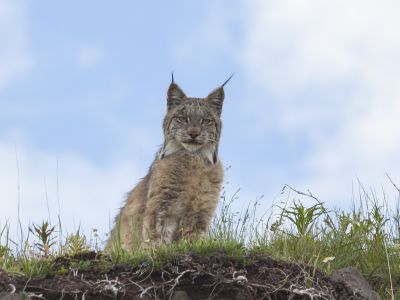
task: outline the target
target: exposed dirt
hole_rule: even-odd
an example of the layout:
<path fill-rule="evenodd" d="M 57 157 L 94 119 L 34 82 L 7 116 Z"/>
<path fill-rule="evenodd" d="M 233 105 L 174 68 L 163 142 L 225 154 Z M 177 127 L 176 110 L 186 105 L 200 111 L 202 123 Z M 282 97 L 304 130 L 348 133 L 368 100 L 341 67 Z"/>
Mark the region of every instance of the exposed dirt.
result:
<path fill-rule="evenodd" d="M 246 263 L 232 259 L 221 253 L 217 253 L 212 256 L 204 257 L 193 254 L 180 255 L 163 266 L 161 270 L 154 270 L 149 262 L 136 267 L 128 265 L 115 265 L 111 267 L 104 268 L 105 257 L 99 258 L 99 254 L 93 253 L 88 253 L 79 257 L 55 259 L 53 266 L 53 273 L 62 275 L 53 275 L 43 278 L 29 278 L 20 275 L 10 274 L 0 270 L 0 292 L 24 293 L 34 299 L 173 299 L 177 300 L 218 299 L 234 300 L 255 299 L 366 299 L 356 294 L 344 282 L 327 276 L 323 273 L 308 266 L 278 261 L 266 255 L 257 255 L 243 260 L 252 263 Z M 72 267 L 77 260 L 86 267 L 81 269 Z"/>

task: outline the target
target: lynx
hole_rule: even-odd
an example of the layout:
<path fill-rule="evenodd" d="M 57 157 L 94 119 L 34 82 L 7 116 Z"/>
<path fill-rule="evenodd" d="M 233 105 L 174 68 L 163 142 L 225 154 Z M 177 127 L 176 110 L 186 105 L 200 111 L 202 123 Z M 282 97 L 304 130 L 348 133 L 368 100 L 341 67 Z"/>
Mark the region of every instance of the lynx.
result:
<path fill-rule="evenodd" d="M 147 174 L 128 195 L 127 199 L 116 218 L 115 226 L 111 232 L 105 249 L 111 249 L 116 245 L 120 245 L 123 249 L 131 250 L 136 242 L 143 247 L 146 243 L 163 244 L 168 244 L 174 241 L 178 242 L 184 238 L 191 240 L 196 237 L 204 237 L 207 231 L 218 202 L 223 176 L 223 168 L 218 156 L 218 149 L 222 124 L 220 119 L 224 98 L 224 86 L 232 76 L 223 85 L 213 90 L 206 98 L 199 98 L 187 97 L 183 91 L 174 81 L 173 77 L 167 93 L 167 111 L 163 121 L 164 142 Z"/>

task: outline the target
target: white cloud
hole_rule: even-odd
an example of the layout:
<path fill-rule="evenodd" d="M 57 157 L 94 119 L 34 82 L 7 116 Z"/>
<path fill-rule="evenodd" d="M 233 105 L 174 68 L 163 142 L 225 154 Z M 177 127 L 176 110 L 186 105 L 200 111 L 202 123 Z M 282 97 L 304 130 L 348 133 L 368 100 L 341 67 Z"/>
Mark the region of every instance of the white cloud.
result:
<path fill-rule="evenodd" d="M 28 41 L 25 20 L 25 9 L 22 1 L 18 0 L 0 0 L 0 70 L 0 90 L 4 88 L 20 75 L 28 71 L 33 65 L 33 59 L 28 49 Z"/>
<path fill-rule="evenodd" d="M 194 23 L 193 29 L 190 31 L 190 35 L 176 43 L 174 50 L 174 59 L 180 64 L 185 65 L 190 63 L 192 67 L 197 66 L 208 66 L 217 63 L 213 60 L 220 60 L 221 54 L 225 56 L 228 51 L 232 54 L 235 50 L 235 35 L 229 25 L 233 24 L 237 19 L 236 13 L 238 8 L 236 4 L 230 1 L 227 6 L 226 2 L 210 2 L 210 6 L 208 9 L 208 14 L 201 15 L 199 19 L 199 23 Z"/>
<path fill-rule="evenodd" d="M 400 45 L 400 41 L 396 29 L 400 22 L 397 17 L 397 13 L 400 9 L 400 4 L 396 1 L 388 1 L 381 3 L 374 1 L 315 1 L 281 1 L 277 2 L 263 1 L 256 1 L 247 6 L 247 18 L 244 22 L 246 30 L 244 43 L 245 49 L 244 62 L 252 70 L 256 71 L 263 83 L 268 78 L 269 88 L 292 90 L 296 88 L 302 89 L 305 85 L 328 82 L 335 80 L 350 80 L 355 74 L 357 79 L 378 78 L 372 74 L 388 69 L 395 70 L 393 64 L 387 64 L 388 61 L 396 62 L 396 50 Z"/>
<path fill-rule="evenodd" d="M 39 223 L 43 220 L 49 220 L 48 205 L 50 209 L 50 217 L 53 224 L 57 224 L 58 208 L 58 201 L 60 205 L 60 214 L 64 230 L 71 232 L 81 224 L 86 233 L 95 227 L 101 234 L 109 230 L 109 221 L 113 222 L 115 216 L 127 193 L 137 182 L 137 165 L 132 160 L 120 158 L 110 167 L 100 167 L 86 158 L 70 154 L 63 154 L 57 155 L 43 152 L 30 146 L 19 145 L 15 148 L 12 143 L 0 143 L 0 197 L 1 205 L 0 216 L 1 224 L 8 220 L 11 230 L 11 234 L 15 237 L 17 226 L 18 196 L 20 200 L 20 219 L 25 230 L 31 222 Z"/>
<path fill-rule="evenodd" d="M 341 199 L 344 203 L 350 197 L 351 181 L 358 175 L 361 180 L 378 187 L 386 171 L 399 179 L 400 128 L 399 124 L 400 108 L 400 89 L 398 85 L 400 78 L 400 36 L 397 30 L 400 26 L 400 3 L 396 1 L 314 1 L 261 1 L 249 2 L 245 9 L 243 52 L 239 57 L 251 83 L 269 95 L 268 104 L 260 97 L 254 105 L 260 112 L 265 105 L 277 109 L 270 112 L 277 128 L 311 137 L 313 146 L 300 164 L 304 171 L 305 178 L 299 178 L 298 182 L 305 184 L 330 200 Z M 305 95 L 312 99 L 304 99 Z"/>

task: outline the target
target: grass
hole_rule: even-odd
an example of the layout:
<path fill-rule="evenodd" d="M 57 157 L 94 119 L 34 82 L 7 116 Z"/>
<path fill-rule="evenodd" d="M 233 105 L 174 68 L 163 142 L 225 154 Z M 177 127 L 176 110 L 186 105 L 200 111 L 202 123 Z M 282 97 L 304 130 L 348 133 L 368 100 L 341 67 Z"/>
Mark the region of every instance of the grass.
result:
<path fill-rule="evenodd" d="M 288 195 L 287 202 L 274 205 L 263 215 L 257 213 L 259 205 L 257 201 L 249 205 L 241 212 L 232 211 L 233 203 L 238 197 L 237 193 L 228 199 L 223 192 L 219 211 L 214 219 L 207 239 L 164 246 L 153 249 L 136 249 L 132 252 L 118 250 L 111 253 L 111 260 L 104 261 L 104 266 L 120 263 L 129 263 L 135 265 L 148 262 L 156 269 L 179 253 L 193 252 L 202 255 L 208 255 L 220 251 L 233 258 L 240 260 L 247 254 L 268 253 L 273 257 L 287 261 L 306 263 L 330 274 L 337 269 L 349 266 L 356 266 L 376 288 L 383 299 L 400 299 L 400 189 L 392 182 L 396 195 L 396 205 L 389 208 L 387 196 L 383 191 L 379 197 L 374 191 L 366 191 L 360 183 L 358 193 L 358 200 L 353 202 L 353 208 L 349 211 L 339 209 L 329 210 L 326 205 L 309 192 L 305 193 L 286 185 L 282 191 Z M 79 230 L 64 237 L 55 230 L 62 225 L 51 226 L 46 220 L 39 224 L 32 224 L 24 241 L 14 242 L 9 237 L 10 228 L 7 223 L 0 227 L 0 267 L 10 272 L 22 273 L 31 276 L 42 276 L 54 272 L 51 267 L 56 256 L 73 256 L 89 250 L 99 252 L 101 248 L 96 230 L 89 241 Z M 305 197 L 314 204 L 307 206 L 303 205 Z M 76 268 L 87 268 L 82 261 Z"/>

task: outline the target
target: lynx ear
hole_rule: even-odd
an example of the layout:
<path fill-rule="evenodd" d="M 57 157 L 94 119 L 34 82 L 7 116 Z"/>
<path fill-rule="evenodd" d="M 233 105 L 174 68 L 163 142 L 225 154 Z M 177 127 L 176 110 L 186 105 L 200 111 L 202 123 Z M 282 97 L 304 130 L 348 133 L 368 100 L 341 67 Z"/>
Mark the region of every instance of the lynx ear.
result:
<path fill-rule="evenodd" d="M 184 101 L 185 101 L 187 97 L 180 87 L 175 83 L 172 81 L 169 87 L 167 94 L 167 100 L 168 110 L 170 110 L 178 106 Z"/>
<path fill-rule="evenodd" d="M 218 116 L 220 116 L 222 111 L 222 107 L 224 99 L 224 90 L 222 86 L 213 90 L 206 98 L 211 107 L 215 110 Z"/>

